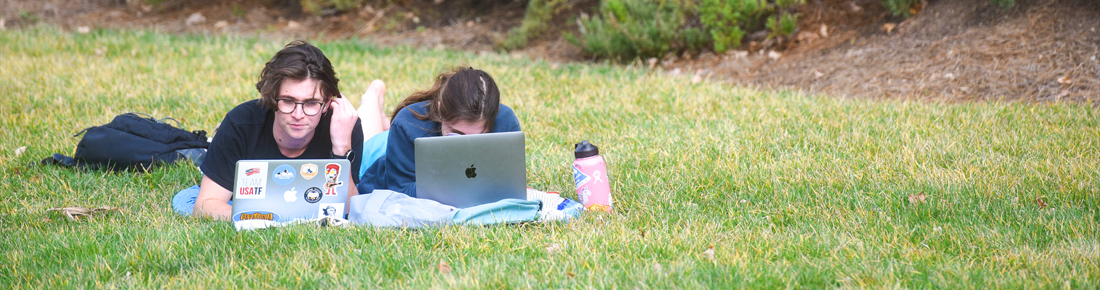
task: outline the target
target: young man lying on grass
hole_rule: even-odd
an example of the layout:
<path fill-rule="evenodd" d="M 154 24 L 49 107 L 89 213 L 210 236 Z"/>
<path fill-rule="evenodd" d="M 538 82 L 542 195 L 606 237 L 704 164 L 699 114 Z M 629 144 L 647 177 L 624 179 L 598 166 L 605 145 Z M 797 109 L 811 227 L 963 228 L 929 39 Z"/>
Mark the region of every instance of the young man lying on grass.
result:
<path fill-rule="evenodd" d="M 193 208 L 193 213 L 221 220 L 230 220 L 234 168 L 238 160 L 263 159 L 320 159 L 343 158 L 351 162 L 351 172 L 360 172 L 361 159 L 355 157 L 355 147 L 363 145 L 364 139 L 357 110 L 346 98 L 342 98 L 338 86 L 338 80 L 330 62 L 318 48 L 304 41 L 294 41 L 278 52 L 265 66 L 256 85 L 261 98 L 244 102 L 228 112 L 218 129 L 200 168 L 203 176 Z M 349 174 L 349 197 L 359 194 L 354 185 L 359 182 L 358 174 Z"/>

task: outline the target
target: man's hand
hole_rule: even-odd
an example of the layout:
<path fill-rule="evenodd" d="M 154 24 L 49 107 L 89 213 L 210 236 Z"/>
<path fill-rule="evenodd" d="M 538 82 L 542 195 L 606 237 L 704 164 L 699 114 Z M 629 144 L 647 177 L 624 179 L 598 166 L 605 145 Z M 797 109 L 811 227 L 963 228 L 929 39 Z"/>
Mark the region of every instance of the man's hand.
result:
<path fill-rule="evenodd" d="M 330 107 L 333 112 L 330 124 L 330 131 L 331 141 L 333 145 L 332 152 L 334 155 L 341 156 L 353 148 L 351 143 L 353 130 L 358 117 L 356 108 L 343 96 L 331 98 Z"/>

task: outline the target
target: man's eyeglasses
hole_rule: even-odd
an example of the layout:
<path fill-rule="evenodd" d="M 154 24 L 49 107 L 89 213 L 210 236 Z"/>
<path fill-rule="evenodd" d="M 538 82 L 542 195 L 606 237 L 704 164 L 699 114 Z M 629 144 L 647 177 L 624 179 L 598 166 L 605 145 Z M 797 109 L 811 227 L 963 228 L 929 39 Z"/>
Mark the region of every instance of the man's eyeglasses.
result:
<path fill-rule="evenodd" d="M 301 105 L 303 113 L 306 115 L 312 116 L 317 114 L 323 109 L 324 105 L 323 101 L 318 101 L 296 102 L 290 99 L 277 99 L 278 110 L 283 113 L 289 114 L 293 113 L 298 106 Z"/>

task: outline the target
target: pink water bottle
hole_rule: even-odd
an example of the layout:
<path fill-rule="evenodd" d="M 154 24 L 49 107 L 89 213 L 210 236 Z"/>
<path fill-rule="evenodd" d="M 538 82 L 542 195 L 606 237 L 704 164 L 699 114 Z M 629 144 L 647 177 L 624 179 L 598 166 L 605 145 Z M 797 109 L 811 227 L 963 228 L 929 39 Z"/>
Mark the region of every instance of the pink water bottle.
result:
<path fill-rule="evenodd" d="M 575 156 L 576 160 L 573 164 L 573 169 L 574 179 L 577 190 L 577 194 L 586 209 L 591 210 L 602 210 L 608 212 L 611 210 L 612 202 L 610 186 L 604 159 L 600 155 L 597 147 L 585 140 L 575 145 Z"/>

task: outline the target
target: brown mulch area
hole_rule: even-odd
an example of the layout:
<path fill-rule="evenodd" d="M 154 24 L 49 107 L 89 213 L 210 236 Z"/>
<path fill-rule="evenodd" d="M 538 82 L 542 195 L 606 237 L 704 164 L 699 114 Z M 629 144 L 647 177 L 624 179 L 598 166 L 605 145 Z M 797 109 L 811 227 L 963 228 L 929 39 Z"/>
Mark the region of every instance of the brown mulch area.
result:
<path fill-rule="evenodd" d="M 912 19 L 892 18 L 877 0 L 808 0 L 800 12 L 800 31 L 791 39 L 781 44 L 750 36 L 742 49 L 725 54 L 672 55 L 646 62 L 674 74 L 690 75 L 703 79 L 769 88 L 801 90 L 848 98 L 895 98 L 946 101 L 1100 102 L 1100 0 L 1016 0 L 1016 6 L 1006 11 L 994 6 L 987 0 L 930 0 Z M 314 16 L 301 13 L 296 0 L 181 1 L 165 0 L 157 8 L 136 0 L 35 1 L 19 0 L 0 0 L 0 29 L 19 29 L 43 21 L 74 32 L 83 27 L 155 29 L 167 33 L 215 34 L 228 33 L 269 38 L 364 38 L 383 45 L 442 46 L 479 52 L 494 50 L 495 44 L 522 21 L 526 1 L 430 0 L 391 1 L 386 7 L 361 6 L 346 12 Z M 555 62 L 588 61 L 579 49 L 560 38 L 560 32 L 576 30 L 572 15 L 595 8 L 599 0 L 572 0 L 570 9 L 554 20 L 550 31 L 531 41 L 530 47 L 512 52 Z M 888 32 L 883 25 L 896 25 Z M 202 22 L 192 16 L 201 13 Z"/>
<path fill-rule="evenodd" d="M 914 18 L 901 22 L 895 33 L 888 34 L 881 30 L 824 48 L 805 51 L 795 50 L 796 56 L 761 68 L 749 81 L 761 84 L 791 86 L 839 96 L 917 98 L 921 99 L 958 100 L 1089 101 L 1096 104 L 1100 97 L 1100 31 L 1100 1 L 1018 1 L 1017 7 L 1004 12 L 987 1 L 935 1 Z"/>

